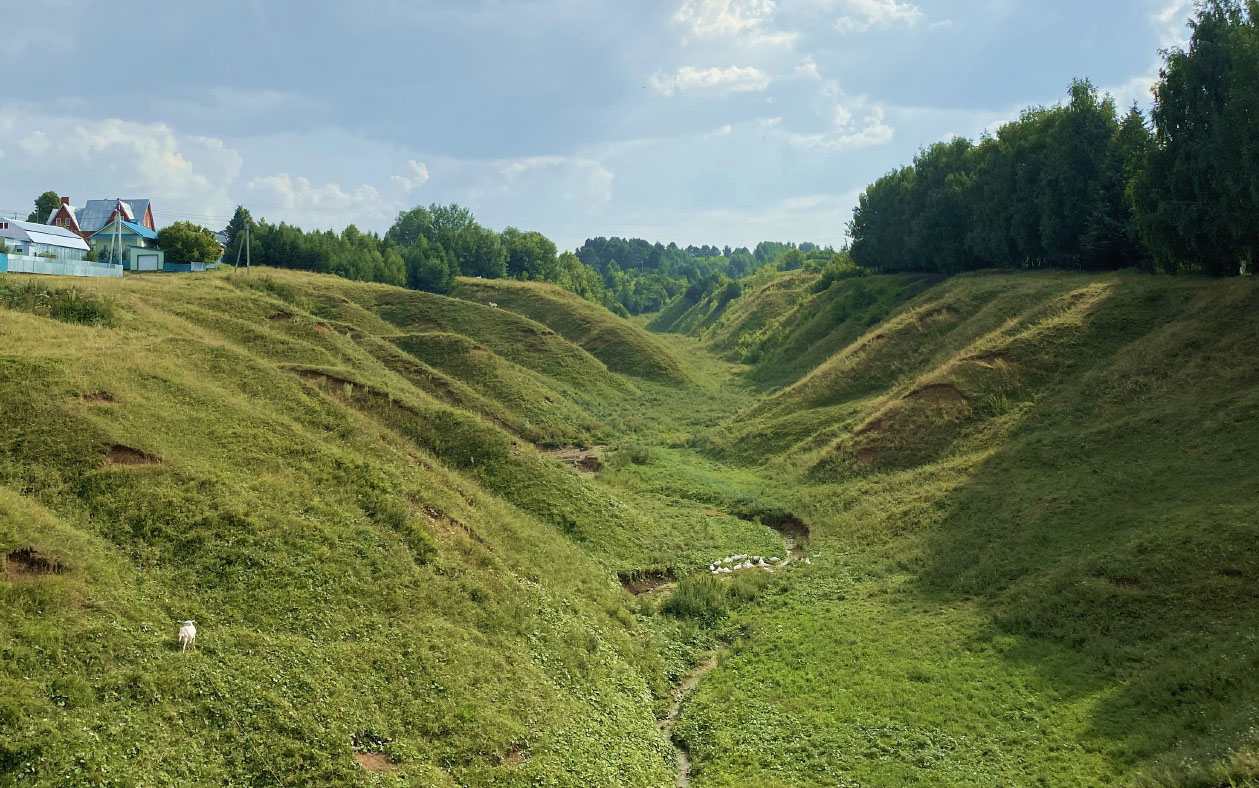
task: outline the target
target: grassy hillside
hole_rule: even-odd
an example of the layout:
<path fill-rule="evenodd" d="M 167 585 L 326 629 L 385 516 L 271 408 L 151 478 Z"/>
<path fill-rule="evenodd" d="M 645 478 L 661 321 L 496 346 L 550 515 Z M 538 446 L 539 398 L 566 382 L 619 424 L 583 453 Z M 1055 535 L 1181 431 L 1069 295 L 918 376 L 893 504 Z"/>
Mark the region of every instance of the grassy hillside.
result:
<path fill-rule="evenodd" d="M 95 281 L 6 278 L 16 294 L 0 312 L 0 555 L 5 557 L 0 593 L 0 784 L 374 784 L 373 767 L 388 781 L 421 785 L 671 785 L 671 755 L 655 731 L 653 712 L 666 703 L 668 666 L 616 578 L 695 554 L 694 565 L 769 532 L 743 520 L 714 524 L 648 517 L 534 447 L 591 440 L 605 430 L 579 402 L 632 397 L 636 389 L 585 351 L 529 319 L 463 301 L 288 271 Z M 186 655 L 175 649 L 176 621 L 198 620 L 200 650 Z"/>
<path fill-rule="evenodd" d="M 550 287 L 461 281 L 459 299 L 286 271 L 91 281 L 5 276 L 0 290 L 0 785 L 159 784 L 664 786 L 674 784 L 675 755 L 655 729 L 674 686 L 697 664 L 711 664 L 672 730 L 691 754 L 693 786 L 1259 786 L 1259 475 L 1259 285 L 1252 279 L 1213 281 L 1118 274 L 992 273 L 941 280 L 889 275 L 842 280 L 815 294 L 813 274 L 766 275 L 739 298 L 671 316 L 678 333 L 654 335 Z M 800 547 L 784 570 L 713 579 L 705 567 L 719 555 L 782 553 Z M 200 650 L 179 653 L 174 630 L 184 617 L 199 621 Z"/>
<path fill-rule="evenodd" d="M 1215 282 L 1128 275 L 1084 276 L 1059 273 L 967 275 L 936 285 L 864 332 L 802 380 L 751 407 L 709 438 L 719 454 L 776 480 L 789 506 L 812 526 L 808 575 L 745 614 L 746 647 L 705 679 L 680 728 L 700 767 L 695 785 L 1007 785 L 1258 785 L 1259 655 L 1259 549 L 1259 354 L 1259 286 L 1251 280 Z"/>
<path fill-rule="evenodd" d="M 487 280 L 460 278 L 454 296 L 484 305 L 495 303 L 504 310 L 515 312 L 550 328 L 569 341 L 587 350 L 614 372 L 657 382 L 679 383 L 687 380 L 682 365 L 669 347 L 647 332 L 570 292 L 550 284 L 509 280 Z"/>

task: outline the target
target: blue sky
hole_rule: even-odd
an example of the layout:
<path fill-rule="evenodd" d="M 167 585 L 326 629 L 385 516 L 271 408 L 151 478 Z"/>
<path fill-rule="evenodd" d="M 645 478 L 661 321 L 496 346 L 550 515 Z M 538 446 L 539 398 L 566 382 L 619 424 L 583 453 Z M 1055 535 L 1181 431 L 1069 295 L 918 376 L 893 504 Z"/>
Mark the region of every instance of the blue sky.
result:
<path fill-rule="evenodd" d="M 771 239 L 840 244 L 857 194 L 881 173 L 909 160 L 920 147 L 955 134 L 973 137 L 1034 105 L 1057 102 L 1073 77 L 1088 77 L 1123 103 L 1148 102 L 1162 47 L 1184 43 L 1190 4 L 1184 0 L 1063 0 L 1053 3 L 1001 0 L 468 0 L 457 2 L 414 0 L 219 0 L 209 3 L 134 0 L 125 8 L 92 0 L 26 0 L 0 18 L 0 74 L 0 211 L 27 214 L 36 195 L 51 187 L 80 205 L 88 198 L 152 197 L 160 224 L 188 217 L 219 229 L 238 202 L 260 216 L 308 227 L 386 230 L 398 211 L 419 204 L 459 201 L 490 226 L 540 230 L 568 249 L 595 235 L 643 236 L 653 240 L 740 245 Z"/>

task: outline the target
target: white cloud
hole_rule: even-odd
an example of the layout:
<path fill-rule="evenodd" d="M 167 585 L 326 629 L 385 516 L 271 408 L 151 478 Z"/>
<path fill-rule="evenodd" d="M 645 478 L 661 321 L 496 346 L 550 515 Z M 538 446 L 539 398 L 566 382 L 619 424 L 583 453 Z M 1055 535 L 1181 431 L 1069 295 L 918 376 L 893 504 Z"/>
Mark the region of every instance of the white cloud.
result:
<path fill-rule="evenodd" d="M 673 16 L 673 21 L 698 38 L 723 37 L 736 38 L 746 43 L 756 45 L 787 46 L 794 42 L 796 35 L 772 29 L 772 24 L 776 8 L 775 0 L 686 0 Z"/>
<path fill-rule="evenodd" d="M 40 156 L 47 152 L 51 145 L 46 135 L 41 131 L 36 131 L 31 134 L 21 139 L 18 143 L 20 148 L 26 153 L 32 156 Z"/>
<path fill-rule="evenodd" d="M 597 159 L 562 156 L 535 156 L 500 162 L 499 171 L 501 179 L 497 190 L 502 193 L 511 193 L 521 200 L 527 200 L 540 193 L 557 193 L 565 201 L 585 206 L 606 204 L 611 201 L 615 175 Z"/>
<path fill-rule="evenodd" d="M 910 3 L 896 0 L 842 0 L 843 14 L 835 23 L 835 28 L 842 34 L 863 33 L 878 27 L 906 26 L 911 28 L 923 20 L 923 13 L 918 7 Z"/>
<path fill-rule="evenodd" d="M 408 169 L 406 175 L 394 175 L 390 176 L 391 181 L 399 185 L 406 191 L 410 191 L 428 182 L 430 176 L 427 167 L 424 163 L 413 160 L 407 160 L 407 167 Z"/>
<path fill-rule="evenodd" d="M 813 56 L 809 54 L 802 63 L 796 67 L 793 73 L 796 77 L 815 81 L 821 79 L 820 70 Z"/>
<path fill-rule="evenodd" d="M 364 184 L 347 191 L 338 184 L 331 182 L 318 187 L 305 177 L 294 177 L 285 171 L 276 175 L 254 178 L 245 186 L 250 198 L 249 204 L 255 214 L 264 216 L 278 212 L 288 221 L 308 229 L 319 227 L 343 227 L 350 223 L 371 226 L 387 224 L 402 206 L 384 199 L 376 187 Z"/>
<path fill-rule="evenodd" d="M 1152 15 L 1151 22 L 1159 32 L 1159 44 L 1161 48 L 1168 48 L 1182 45 L 1187 41 L 1189 34 L 1187 23 L 1193 12 L 1193 3 L 1189 0 L 1173 0 Z"/>
<path fill-rule="evenodd" d="M 734 66 L 719 68 L 698 69 L 690 66 L 684 66 L 671 76 L 660 71 L 650 79 L 654 88 L 664 95 L 671 96 L 675 93 L 691 90 L 709 90 L 720 93 L 752 92 L 765 90 L 771 82 L 770 76 L 759 68 Z"/>
<path fill-rule="evenodd" d="M 877 105 L 870 109 L 859 124 L 855 122 L 855 113 L 840 104 L 834 111 L 834 128 L 831 132 L 806 134 L 791 133 L 787 134 L 788 141 L 794 146 L 802 149 L 835 152 L 886 145 L 891 142 L 894 136 L 894 129 L 886 122 L 884 109 Z"/>
<path fill-rule="evenodd" d="M 34 106 L 0 104 L 0 116 L 9 118 L 0 124 L 0 147 L 22 152 L 6 162 L 5 185 L 16 194 L 39 193 L 51 187 L 77 201 L 121 195 L 153 198 L 157 211 L 178 209 L 198 218 L 230 214 L 232 203 L 227 190 L 242 168 L 242 158 L 220 139 L 178 134 L 163 124 L 149 124 L 113 119 L 95 120 L 71 116 L 43 114 Z"/>

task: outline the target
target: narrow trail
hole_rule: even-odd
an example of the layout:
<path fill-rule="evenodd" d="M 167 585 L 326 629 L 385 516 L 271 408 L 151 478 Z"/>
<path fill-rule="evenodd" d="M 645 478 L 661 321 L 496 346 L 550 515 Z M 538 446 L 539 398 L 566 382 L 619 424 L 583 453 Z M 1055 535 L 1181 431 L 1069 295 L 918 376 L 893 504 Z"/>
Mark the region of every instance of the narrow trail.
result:
<path fill-rule="evenodd" d="M 674 747 L 677 761 L 677 774 L 675 780 L 675 786 L 682 788 L 690 785 L 690 770 L 691 764 L 689 754 L 683 746 L 673 739 L 672 732 L 685 700 L 695 689 L 706 674 L 718 666 L 719 662 L 717 654 L 710 654 L 701 665 L 688 676 L 673 692 L 674 701 L 667 716 L 658 722 L 658 727 L 667 742 Z"/>
<path fill-rule="evenodd" d="M 705 676 L 719 665 L 719 658 L 717 654 L 709 654 L 701 664 L 693 671 L 673 691 L 673 702 L 666 717 L 658 721 L 657 727 L 665 739 L 675 750 L 677 765 L 675 781 L 675 788 L 687 788 L 691 783 L 691 762 L 689 752 L 673 738 L 672 733 L 685 701 L 696 688 Z M 804 556 L 794 536 L 780 532 L 786 554 L 786 560 L 777 568 L 781 569 L 793 561 Z"/>

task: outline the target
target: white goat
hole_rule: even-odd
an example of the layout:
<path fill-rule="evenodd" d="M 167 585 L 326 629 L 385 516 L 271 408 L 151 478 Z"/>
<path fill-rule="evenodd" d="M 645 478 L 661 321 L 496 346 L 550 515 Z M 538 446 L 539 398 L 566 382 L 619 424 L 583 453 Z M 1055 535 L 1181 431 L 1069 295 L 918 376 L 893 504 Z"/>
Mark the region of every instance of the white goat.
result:
<path fill-rule="evenodd" d="M 197 631 L 193 620 L 185 620 L 178 632 L 178 641 L 181 647 L 181 651 L 185 651 L 191 648 L 195 648 L 195 640 Z"/>
<path fill-rule="evenodd" d="M 488 302 L 488 305 L 492 308 L 498 308 L 498 304 L 495 302 L 490 301 L 492 302 Z"/>

